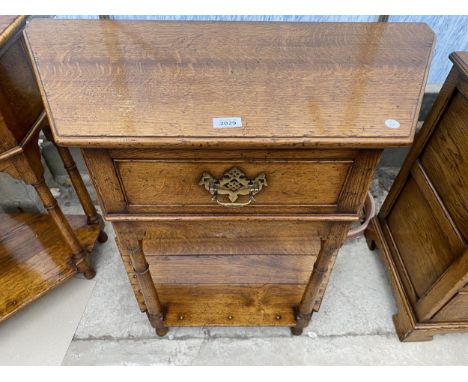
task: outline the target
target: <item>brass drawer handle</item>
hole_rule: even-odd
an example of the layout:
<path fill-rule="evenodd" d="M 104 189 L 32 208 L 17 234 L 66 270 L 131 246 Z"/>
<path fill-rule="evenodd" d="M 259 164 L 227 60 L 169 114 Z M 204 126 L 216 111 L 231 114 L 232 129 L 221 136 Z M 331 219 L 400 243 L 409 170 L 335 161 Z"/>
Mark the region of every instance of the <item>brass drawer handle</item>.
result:
<path fill-rule="evenodd" d="M 248 179 L 244 173 L 238 168 L 234 167 L 227 171 L 223 175 L 219 180 L 214 178 L 210 173 L 206 172 L 203 173 L 199 182 L 199 185 L 204 186 L 206 190 L 208 190 L 212 196 L 212 200 L 225 207 L 241 207 L 246 206 L 255 201 L 254 195 L 261 191 L 264 186 L 267 186 L 266 175 L 262 172 L 253 180 Z M 236 201 L 240 195 L 248 195 L 249 199 L 247 202 L 240 203 Z M 220 195 L 228 195 L 230 202 L 223 202 L 218 199 Z"/>

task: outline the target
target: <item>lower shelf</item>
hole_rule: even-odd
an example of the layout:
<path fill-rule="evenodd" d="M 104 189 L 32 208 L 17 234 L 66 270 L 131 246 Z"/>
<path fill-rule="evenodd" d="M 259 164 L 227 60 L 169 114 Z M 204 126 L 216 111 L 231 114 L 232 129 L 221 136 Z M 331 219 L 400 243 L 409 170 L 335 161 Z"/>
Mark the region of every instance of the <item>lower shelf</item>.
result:
<path fill-rule="evenodd" d="M 77 272 L 70 261 L 71 257 L 70 250 L 62 239 L 58 230 L 49 215 L 45 214 L 0 214 L 0 322 L 8 318 L 29 303 L 35 300 L 73 275 Z M 86 217 L 81 215 L 67 215 L 67 219 L 74 230 L 81 244 L 89 250 L 93 248 L 100 231 L 99 225 L 87 225 Z"/>
<path fill-rule="evenodd" d="M 287 284 L 279 285 L 268 284 L 260 285 L 195 284 L 157 284 L 156 287 L 162 304 L 166 307 L 165 322 L 167 326 L 295 326 L 295 321 L 293 307 L 298 305 L 301 299 L 305 285 L 291 285 Z"/>

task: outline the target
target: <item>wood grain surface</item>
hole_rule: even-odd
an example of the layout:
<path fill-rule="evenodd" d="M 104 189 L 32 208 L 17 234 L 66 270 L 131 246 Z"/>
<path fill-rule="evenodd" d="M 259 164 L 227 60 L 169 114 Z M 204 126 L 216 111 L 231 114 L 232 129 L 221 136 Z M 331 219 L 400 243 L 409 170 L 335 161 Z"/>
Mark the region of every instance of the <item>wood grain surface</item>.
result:
<path fill-rule="evenodd" d="M 38 298 L 76 273 L 76 269 L 72 262 L 72 254 L 70 250 L 62 239 L 59 232 L 50 216 L 46 214 L 0 214 L 0 321 L 4 320 L 32 301 Z M 66 215 L 81 245 L 89 251 L 93 248 L 100 230 L 99 225 L 87 225 L 86 216 Z"/>
<path fill-rule="evenodd" d="M 322 161 L 292 160 L 274 161 L 269 160 L 251 161 L 230 161 L 208 162 L 201 159 L 188 162 L 179 161 L 123 160 L 114 161 L 122 186 L 125 197 L 129 206 L 162 206 L 169 207 L 194 206 L 219 208 L 212 200 L 212 196 L 204 187 L 199 185 L 199 181 L 203 173 L 207 172 L 217 179 L 221 179 L 224 173 L 235 166 L 245 173 L 248 179 L 253 179 L 261 173 L 265 173 L 267 184 L 255 197 L 255 202 L 251 207 L 266 206 L 300 206 L 323 205 L 334 206 L 337 202 L 352 161 Z M 249 197 L 241 198 L 240 202 Z"/>
<path fill-rule="evenodd" d="M 459 254 L 454 252 L 446 243 L 445 234 L 431 213 L 431 208 L 424 198 L 414 180 L 410 179 L 400 197 L 387 221 L 402 260 L 418 296 L 422 296 L 456 258 Z M 424 256 L 415 256 L 414 253 L 424 252 Z"/>
<path fill-rule="evenodd" d="M 422 127 L 377 217 L 372 220 L 366 232 L 369 247 L 374 248 L 376 244 L 381 251 L 391 278 L 398 307 L 398 314 L 394 316 L 395 326 L 401 341 L 417 341 L 430 340 L 434 334 L 468 330 L 467 320 L 468 252 L 467 238 L 468 228 L 468 138 L 468 52 L 457 52 L 449 56 L 454 65 Z"/>
<path fill-rule="evenodd" d="M 468 180 L 467 159 L 463 159 L 468 149 L 468 117 L 467 98 L 462 94 L 458 92 L 454 95 L 451 105 L 439 123 L 439 127 L 433 134 L 430 142 L 421 155 L 421 162 L 439 195 L 465 240 L 468 240 Z"/>
<path fill-rule="evenodd" d="M 318 311 L 338 251 L 352 223 L 358 216 L 383 147 L 409 144 L 412 140 L 432 50 L 433 34 L 424 24 L 355 23 L 351 24 L 273 23 L 68 21 L 36 19 L 27 28 L 26 39 L 57 144 L 80 146 L 104 211 L 112 220 L 122 257 L 141 310 L 145 311 L 160 336 L 167 331 L 166 326 L 217 325 L 268 325 L 295 326 L 297 335 L 308 322 L 313 311 Z M 204 170 L 217 177 L 237 165 L 251 178 L 264 171 L 268 184 L 257 194 L 254 205 L 235 211 L 214 203 L 209 192 L 198 184 Z M 212 119 L 216 117 L 241 117 L 242 128 L 213 128 Z M 384 123 L 388 118 L 397 120 L 400 128 L 390 128 Z"/>
<path fill-rule="evenodd" d="M 299 303 L 304 287 L 300 285 L 273 285 L 265 284 L 263 285 L 157 285 L 161 300 L 167 307 L 165 319 L 166 324 L 170 326 L 292 326 L 296 323 L 292 307 Z"/>
<path fill-rule="evenodd" d="M 310 276 L 316 256 L 276 255 L 253 255 L 233 255 L 219 256 L 215 255 L 205 256 L 201 255 L 187 256 L 147 256 L 146 259 L 150 266 L 150 272 L 156 284 L 270 284 L 306 284 Z"/>
<path fill-rule="evenodd" d="M 427 25 L 405 23 L 257 23 L 59 20 L 35 19 L 27 27 L 26 36 L 57 143 L 67 145 L 92 146 L 167 145 L 225 147 L 230 144 L 247 146 L 348 145 L 375 147 L 409 144 L 412 140 L 426 78 L 434 37 Z M 213 117 L 242 117 L 243 127 L 218 129 L 212 126 Z M 386 118 L 398 120 L 401 128 L 391 129 L 385 125 Z"/>

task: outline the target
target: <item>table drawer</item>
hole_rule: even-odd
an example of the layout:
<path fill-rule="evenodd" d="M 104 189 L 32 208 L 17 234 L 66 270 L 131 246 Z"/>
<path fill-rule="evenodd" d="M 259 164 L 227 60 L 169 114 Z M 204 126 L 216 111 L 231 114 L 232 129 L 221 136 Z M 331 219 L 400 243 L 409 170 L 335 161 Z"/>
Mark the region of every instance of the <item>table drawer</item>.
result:
<path fill-rule="evenodd" d="M 270 212 L 280 208 L 292 208 L 310 211 L 328 212 L 336 210 L 336 205 L 353 160 L 317 160 L 303 159 L 285 160 L 277 159 L 273 161 L 257 159 L 253 160 L 206 160 L 200 159 L 187 161 L 169 160 L 133 160 L 119 159 L 113 161 L 126 203 L 129 211 L 136 212 L 151 210 L 195 210 L 195 212 L 236 212 L 236 210 L 262 212 Z M 210 189 L 210 185 L 218 183 L 216 190 Z M 243 206 L 246 208 L 226 208 Z"/>

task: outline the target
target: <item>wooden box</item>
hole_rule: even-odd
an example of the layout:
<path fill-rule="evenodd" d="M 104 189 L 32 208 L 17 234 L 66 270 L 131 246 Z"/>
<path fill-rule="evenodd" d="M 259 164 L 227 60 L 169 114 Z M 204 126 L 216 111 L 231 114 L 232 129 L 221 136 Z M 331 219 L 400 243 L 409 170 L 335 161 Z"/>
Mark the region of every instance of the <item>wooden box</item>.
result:
<path fill-rule="evenodd" d="M 141 310 L 146 312 L 158 334 L 165 334 L 167 326 L 237 326 L 256 325 L 293 327 L 293 334 L 300 334 L 314 311 L 318 311 L 336 255 L 352 223 L 357 221 L 375 168 L 384 147 L 409 145 L 413 138 L 433 43 L 433 32 L 424 24 L 351 24 L 88 21 L 33 20 L 26 35 L 56 139 L 62 146 L 80 146 L 107 220 L 113 224 L 123 260 Z"/>
<path fill-rule="evenodd" d="M 403 341 L 431 340 L 434 334 L 456 331 L 466 331 L 468 327 L 468 111 L 468 53 L 462 52 L 450 55 L 454 65 L 439 95 L 399 173 L 377 217 L 373 220 L 366 234 L 371 247 L 378 246 L 385 261 L 393 286 L 399 311 L 394 320 L 399 337 Z"/>

